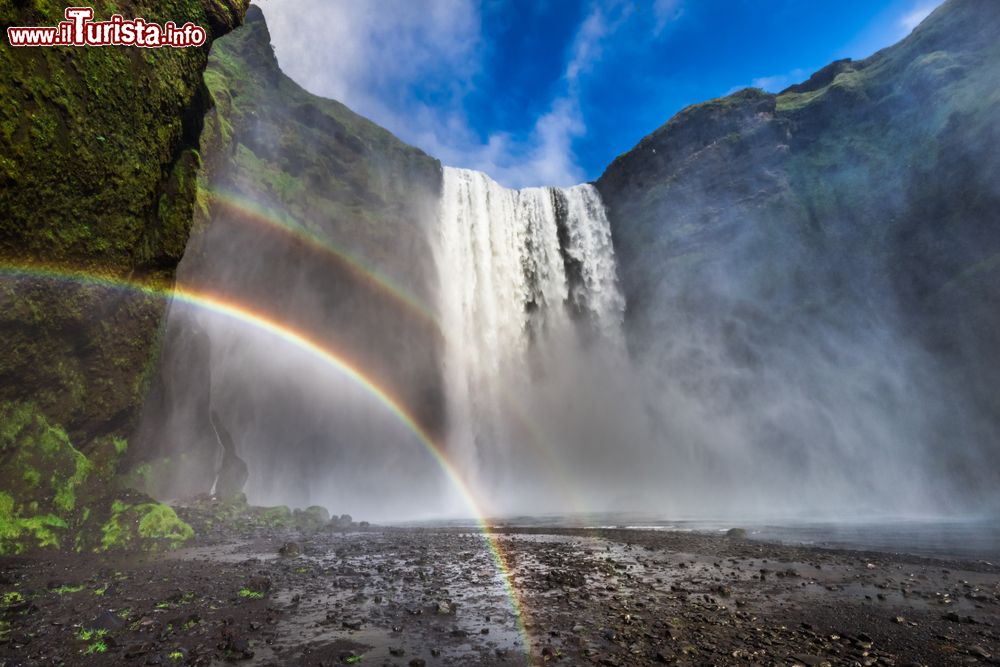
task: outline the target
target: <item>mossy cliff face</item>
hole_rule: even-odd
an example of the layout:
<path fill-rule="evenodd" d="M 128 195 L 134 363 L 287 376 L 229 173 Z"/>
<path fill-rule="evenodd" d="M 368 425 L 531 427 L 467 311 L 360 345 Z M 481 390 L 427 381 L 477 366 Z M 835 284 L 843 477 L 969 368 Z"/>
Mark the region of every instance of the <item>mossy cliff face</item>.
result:
<path fill-rule="evenodd" d="M 423 314 L 378 284 L 376 273 L 418 302 L 431 303 L 431 254 L 425 225 L 436 212 L 441 176 L 440 163 L 340 104 L 308 93 L 279 71 L 262 11 L 251 6 L 243 27 L 215 43 L 206 77 L 213 108 L 206 117 L 198 221 L 177 276 L 183 283 L 244 305 L 335 348 L 379 384 L 388 388 L 431 430 L 439 424 L 441 411 L 437 329 Z M 209 408 L 217 409 L 241 449 L 249 436 L 271 438 L 272 474 L 289 461 L 309 460 L 310 439 L 327 436 L 305 407 L 318 403 L 306 379 L 288 376 L 265 382 L 255 369 L 241 367 L 210 373 L 218 356 L 198 316 L 177 315 L 164 335 L 163 355 L 133 451 L 136 465 L 150 460 L 147 490 L 157 495 L 181 496 L 210 491 L 220 448 L 209 419 Z"/>
<path fill-rule="evenodd" d="M 5 41 L 0 50 L 0 265 L 49 264 L 124 280 L 144 280 L 167 288 L 184 250 L 191 224 L 202 118 L 209 104 L 202 77 L 210 46 L 189 49 L 89 48 L 12 48 Z M 85 447 L 92 438 L 111 432 L 122 434 L 129 428 L 143 396 L 145 373 L 156 351 L 157 333 L 164 307 L 162 301 L 112 289 L 29 278 L 13 279 L 5 273 L 0 281 L 0 326 L 4 333 L 5 351 L 0 357 L 0 400 L 29 399 Z M 240 0 L 175 0 L 167 2 L 105 2 L 96 7 L 98 20 L 115 13 L 155 21 L 196 22 L 217 38 L 237 25 L 245 8 Z M 0 2 L 0 25 L 56 25 L 68 2 Z"/>
<path fill-rule="evenodd" d="M 0 327 L 4 345 L 0 358 L 0 403 L 4 405 L 0 505 L 6 550 L 42 545 L 74 546 L 76 536 L 105 501 L 87 493 L 107 496 L 113 471 L 97 472 L 106 449 L 130 434 L 156 360 L 165 305 L 163 299 L 77 277 L 58 281 L 38 274 L 41 267 L 123 282 L 138 281 L 169 289 L 193 222 L 202 120 L 210 102 L 202 79 L 210 45 L 193 49 L 85 48 L 12 48 L 5 42 L 7 25 L 56 25 L 70 3 L 45 0 L 0 2 L 0 28 L 5 32 L 0 52 Z M 118 13 L 157 22 L 198 23 L 215 39 L 238 25 L 246 8 L 244 0 L 172 0 L 165 2 L 102 2 L 95 9 L 99 21 Z"/>
<path fill-rule="evenodd" d="M 51 424 L 31 403 L 1 403 L 0 408 L 0 465 L 3 471 L 0 495 L 0 554 L 18 553 L 37 548 L 62 548 L 80 551 L 107 551 L 131 549 L 152 550 L 177 547 L 193 537 L 193 530 L 177 517 L 173 510 L 133 491 L 115 491 L 118 462 L 127 449 L 127 441 L 117 437 L 100 438 L 91 444 L 89 456 L 74 447 L 64 430 Z"/>
<path fill-rule="evenodd" d="M 970 501 L 1000 483 L 996 441 L 1000 411 L 1000 308 L 1000 87 L 1000 12 L 992 0 L 948 0 L 905 40 L 860 62 L 839 61 L 778 95 L 750 89 L 684 110 L 611 164 L 596 184 L 608 208 L 628 310 L 629 333 L 635 354 L 671 360 L 660 371 L 707 401 L 738 406 L 763 395 L 770 379 L 766 373 L 802 350 L 799 378 L 826 361 L 832 377 L 847 355 L 861 360 L 872 350 L 899 355 L 900 374 L 920 368 L 904 391 L 878 386 L 859 409 L 906 393 L 917 402 L 886 408 L 885 418 L 922 412 L 926 426 L 898 445 L 920 458 L 918 440 L 926 440 L 947 478 L 971 482 L 952 491 Z M 824 433 L 814 438 L 775 447 L 782 461 L 806 459 L 823 445 Z M 921 403 L 914 398 L 923 390 L 937 392 L 937 399 Z M 760 437 L 781 443 L 782 434 L 773 430 Z M 907 349 L 921 361 L 902 358 Z M 896 339 L 882 345 L 879 335 Z M 744 431 L 748 441 L 760 435 Z"/>

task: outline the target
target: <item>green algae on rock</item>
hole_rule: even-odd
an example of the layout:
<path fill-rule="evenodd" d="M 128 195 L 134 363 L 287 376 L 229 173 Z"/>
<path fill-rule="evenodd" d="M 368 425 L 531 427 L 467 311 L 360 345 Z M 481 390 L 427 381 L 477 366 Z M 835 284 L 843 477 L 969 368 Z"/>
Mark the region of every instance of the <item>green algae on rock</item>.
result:
<path fill-rule="evenodd" d="M 161 503 L 147 502 L 131 505 L 121 501 L 113 501 L 111 509 L 111 514 L 107 521 L 101 525 L 100 545 L 94 550 L 107 551 L 140 549 L 146 551 L 152 551 L 177 548 L 193 538 L 195 533 L 190 526 L 179 518 L 172 508 Z"/>
<path fill-rule="evenodd" d="M 50 424 L 33 405 L 25 403 L 5 403 L 0 405 L 0 512 L 0 552 L 19 552 L 32 547 L 60 546 L 60 538 L 77 516 L 77 496 L 81 486 L 86 482 L 93 468 L 85 456 L 73 447 L 64 431 Z"/>
<path fill-rule="evenodd" d="M 58 547 L 104 551 L 123 549 L 153 550 L 177 547 L 193 538 L 193 530 L 176 516 L 174 510 L 139 493 L 118 489 L 114 482 L 119 457 L 126 451 L 127 444 L 123 439 L 110 437 L 94 442 L 90 458 L 75 448 L 64 430 L 50 423 L 32 403 L 0 403 L 0 531 L 0 553 L 21 553 L 35 548 Z"/>

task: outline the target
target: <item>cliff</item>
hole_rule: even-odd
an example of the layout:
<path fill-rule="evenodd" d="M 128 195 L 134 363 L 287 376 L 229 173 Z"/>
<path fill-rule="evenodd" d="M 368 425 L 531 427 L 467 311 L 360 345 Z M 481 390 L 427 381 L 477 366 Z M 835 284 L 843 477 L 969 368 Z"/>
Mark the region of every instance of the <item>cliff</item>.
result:
<path fill-rule="evenodd" d="M 110 508 L 88 507 L 82 496 L 105 493 L 137 416 L 157 354 L 165 300 L 155 291 L 170 288 L 192 224 L 202 118 L 210 103 L 202 77 L 212 40 L 239 24 L 247 4 L 241 0 L 174 0 L 167 2 L 102 3 L 97 19 L 116 13 L 157 22 L 195 22 L 210 31 L 210 42 L 198 49 L 89 48 L 81 47 L 27 48 L 0 47 L 0 322 L 4 351 L 0 358 L 0 550 L 58 543 L 63 535 L 109 517 Z M 0 26 L 51 26 L 63 19 L 64 2 L 6 2 L 0 5 Z M 99 531 L 77 540 L 77 547 L 102 546 Z M 151 504 L 140 516 L 162 511 Z M 136 290 L 139 283 L 153 291 Z"/>
<path fill-rule="evenodd" d="M 245 305 L 332 349 L 413 410 L 428 430 L 440 427 L 439 332 L 427 310 L 432 302 L 432 261 L 425 224 L 436 214 L 441 175 L 440 163 L 337 102 L 313 96 L 280 72 L 262 11 L 251 6 L 245 26 L 216 43 L 206 76 L 213 107 L 206 123 L 207 150 L 199 224 L 186 249 L 178 278 L 185 286 L 210 292 L 225 301 Z M 311 378 L 267 375 L 265 370 L 223 361 L 224 349 L 213 348 L 212 323 L 197 313 L 178 311 L 165 337 L 164 351 L 134 452 L 135 462 L 148 461 L 150 490 L 171 495 L 209 491 L 218 447 L 208 417 L 210 404 L 218 409 L 243 451 L 250 450 L 251 467 L 266 465 L 273 479 L 287 466 L 309 468 L 324 457 L 350 449 L 351 442 L 329 443 L 330 433 L 344 433 L 336 424 L 327 424 L 338 403 L 318 399 Z M 277 359 L 290 351 L 278 345 L 271 356 Z M 216 336 L 216 344 L 225 348 L 227 336 Z M 245 328 L 227 338 L 253 332 Z"/>
<path fill-rule="evenodd" d="M 839 61 L 776 96 L 753 88 L 686 109 L 614 161 L 596 183 L 608 208 L 627 302 L 632 352 L 660 360 L 659 372 L 686 386 L 679 390 L 724 419 L 739 411 L 756 412 L 735 425 L 759 450 L 800 466 L 838 466 L 851 455 L 861 471 L 881 436 L 892 443 L 892 454 L 949 468 L 949 477 L 970 482 L 951 491 L 972 503 L 1000 481 L 982 462 L 999 463 L 996 450 L 1000 341 L 995 334 L 1000 321 L 1000 236 L 997 225 L 1000 200 L 1000 88 L 1000 12 L 991 0 L 948 0 L 903 41 L 860 62 Z M 878 435 L 872 427 L 855 434 L 854 450 L 828 444 L 844 437 L 829 415 L 847 404 L 854 417 L 876 405 L 910 430 Z M 829 411 L 801 404 L 804 392 L 822 398 Z M 801 429 L 778 425 L 783 421 L 828 425 Z M 898 369 L 875 376 L 874 367 Z M 795 417 L 771 419 L 783 410 Z M 708 460 L 713 447 L 702 442 Z"/>

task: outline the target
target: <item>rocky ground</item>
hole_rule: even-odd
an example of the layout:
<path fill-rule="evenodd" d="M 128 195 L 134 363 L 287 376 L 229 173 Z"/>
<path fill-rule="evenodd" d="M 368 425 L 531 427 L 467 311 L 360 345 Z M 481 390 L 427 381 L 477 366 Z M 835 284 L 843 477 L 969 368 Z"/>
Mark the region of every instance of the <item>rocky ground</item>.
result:
<path fill-rule="evenodd" d="M 882 554 L 777 546 L 733 536 L 628 530 L 506 529 L 493 535 L 510 566 L 529 641 L 525 642 L 511 600 L 481 535 L 458 529 L 366 529 L 302 532 L 249 530 L 226 539 L 221 535 L 168 555 L 135 557 L 44 554 L 0 559 L 0 665 L 209 665 L 232 661 L 247 665 L 522 665 L 527 664 L 678 665 L 911 665 L 1000 664 L 1000 567 L 986 563 L 952 562 Z"/>

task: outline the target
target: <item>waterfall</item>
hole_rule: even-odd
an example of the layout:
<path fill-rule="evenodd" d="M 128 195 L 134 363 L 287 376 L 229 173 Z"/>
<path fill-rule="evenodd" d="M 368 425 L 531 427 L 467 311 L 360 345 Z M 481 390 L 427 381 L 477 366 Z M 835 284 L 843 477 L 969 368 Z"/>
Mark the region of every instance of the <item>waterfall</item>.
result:
<path fill-rule="evenodd" d="M 566 413 L 553 414 L 552 400 L 572 396 L 571 403 L 580 403 L 585 393 L 570 385 L 581 380 L 580 369 L 598 367 L 597 360 L 624 357 L 623 321 L 625 302 L 618 285 L 609 224 L 599 195 L 593 187 L 506 189 L 480 172 L 445 167 L 439 224 L 434 242 L 439 280 L 439 308 L 445 343 L 444 374 L 449 414 L 449 450 L 460 469 L 478 486 L 510 490 L 510 477 L 533 461 L 520 455 L 530 454 L 546 425 L 536 423 L 547 416 L 560 419 L 560 431 L 565 432 Z"/>

